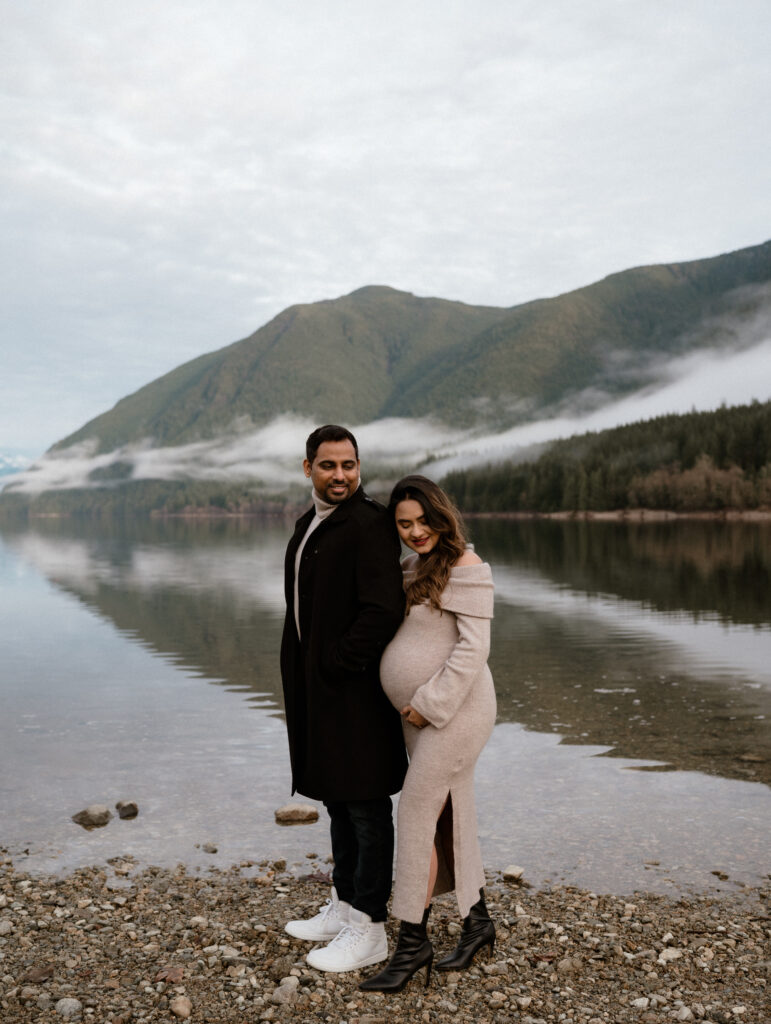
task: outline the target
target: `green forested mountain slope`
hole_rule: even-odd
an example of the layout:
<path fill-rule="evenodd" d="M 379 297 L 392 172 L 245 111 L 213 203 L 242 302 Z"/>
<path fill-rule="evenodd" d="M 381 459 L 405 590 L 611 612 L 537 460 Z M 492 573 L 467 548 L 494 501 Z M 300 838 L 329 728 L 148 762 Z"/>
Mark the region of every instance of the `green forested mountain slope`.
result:
<path fill-rule="evenodd" d="M 439 415 L 450 415 L 465 393 L 491 400 L 506 426 L 529 407 L 539 411 L 590 387 L 615 395 L 635 390 L 647 382 L 646 366 L 710 342 L 704 322 L 724 312 L 749 312 L 761 297 L 755 290 L 737 294 L 736 289 L 771 281 L 771 242 L 708 260 L 633 269 L 613 275 L 597 283 L 561 296 L 516 307 L 476 338 L 447 352 L 442 365 L 434 365 L 422 379 L 415 380 L 389 410 L 404 415 L 417 399 Z"/>
<path fill-rule="evenodd" d="M 215 435 L 228 429 L 237 418 L 247 416 L 257 425 L 283 413 L 294 413 L 325 421 L 366 422 L 382 416 L 392 394 L 400 392 L 423 365 L 439 360 L 446 349 L 461 345 L 501 317 L 503 310 L 491 307 L 476 307 L 439 299 L 421 298 L 389 288 L 370 286 L 338 299 L 290 307 L 248 338 L 185 364 L 122 400 L 112 410 L 91 421 L 56 447 L 66 447 L 85 438 L 97 437 L 104 452 L 120 444 L 152 437 L 156 444 L 173 445 Z"/>
<path fill-rule="evenodd" d="M 706 260 L 632 269 L 556 298 L 539 300 L 509 309 L 478 307 L 441 299 L 422 298 L 386 287 L 366 287 L 338 299 L 290 307 L 248 338 L 191 361 L 127 397 L 57 445 L 62 448 L 87 438 L 98 438 L 100 451 L 149 438 L 157 445 L 179 444 L 223 433 L 244 416 L 259 425 L 284 412 L 359 425 L 386 416 L 434 416 L 455 424 L 470 424 L 484 416 L 502 428 L 520 422 L 590 388 L 616 396 L 647 383 L 650 363 L 709 343 L 704 324 L 720 313 L 751 311 L 760 301 L 762 289 L 746 288 L 771 282 L 771 242 Z"/>

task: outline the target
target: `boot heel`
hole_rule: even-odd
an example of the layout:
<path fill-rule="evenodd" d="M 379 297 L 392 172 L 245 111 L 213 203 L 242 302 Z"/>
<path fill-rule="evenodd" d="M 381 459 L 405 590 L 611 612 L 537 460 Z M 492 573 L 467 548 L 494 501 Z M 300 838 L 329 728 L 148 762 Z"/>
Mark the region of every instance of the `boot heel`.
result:
<path fill-rule="evenodd" d="M 430 981 L 433 962 L 433 952 L 426 965 L 426 976 L 424 988 L 427 989 L 429 986 Z"/>

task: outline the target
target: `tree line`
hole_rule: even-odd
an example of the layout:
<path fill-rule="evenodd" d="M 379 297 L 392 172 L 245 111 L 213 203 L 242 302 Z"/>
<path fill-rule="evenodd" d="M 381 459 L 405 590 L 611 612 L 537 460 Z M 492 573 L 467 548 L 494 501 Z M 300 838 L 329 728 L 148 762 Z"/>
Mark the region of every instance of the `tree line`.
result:
<path fill-rule="evenodd" d="M 534 461 L 493 465 L 451 472 L 440 482 L 465 512 L 575 512 L 643 508 L 682 511 L 714 511 L 771 506 L 771 402 L 721 408 L 716 411 L 663 416 L 603 431 L 588 433 L 555 443 Z"/>

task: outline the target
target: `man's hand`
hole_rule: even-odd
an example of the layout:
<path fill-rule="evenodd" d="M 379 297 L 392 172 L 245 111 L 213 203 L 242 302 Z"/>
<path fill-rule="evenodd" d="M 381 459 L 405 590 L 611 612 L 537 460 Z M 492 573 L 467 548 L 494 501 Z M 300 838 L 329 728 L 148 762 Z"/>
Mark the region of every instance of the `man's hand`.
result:
<path fill-rule="evenodd" d="M 402 709 L 401 714 L 409 723 L 418 728 L 423 728 L 430 724 L 428 720 L 423 717 L 418 711 L 409 704 Z"/>

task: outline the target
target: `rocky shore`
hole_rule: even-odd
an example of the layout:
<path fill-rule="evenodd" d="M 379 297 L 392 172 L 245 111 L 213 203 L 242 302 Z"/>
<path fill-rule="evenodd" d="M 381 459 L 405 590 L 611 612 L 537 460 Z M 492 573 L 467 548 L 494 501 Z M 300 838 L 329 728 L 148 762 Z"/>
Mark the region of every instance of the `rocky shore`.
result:
<path fill-rule="evenodd" d="M 0 1019 L 4 1024 L 73 1021 L 121 1024 L 156 1021 L 230 1022 L 285 1021 L 363 1024 L 501 1021 L 600 1024 L 677 1021 L 760 1024 L 771 1022 L 771 885 L 724 894 L 693 894 L 676 898 L 643 894 L 623 899 L 562 886 L 538 892 L 489 874 L 487 896 L 499 934 L 493 955 L 481 954 L 468 972 L 433 975 L 426 990 L 421 971 L 399 995 L 365 994 L 357 989 L 360 978 L 373 971 L 329 976 L 308 968 L 303 960 L 309 945 L 289 938 L 282 929 L 286 919 L 312 914 L 329 892 L 328 866 L 309 853 L 307 865 L 289 870 L 284 862 L 244 863 L 225 871 L 190 876 L 182 865 L 174 870 L 141 867 L 128 859 L 74 872 L 66 878 L 29 876 L 0 854 Z M 433 905 L 430 932 L 438 955 L 453 948 L 459 928 L 453 901 L 444 896 Z"/>

